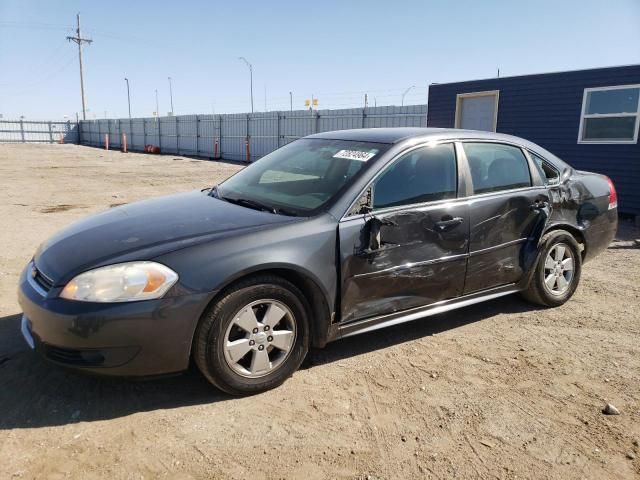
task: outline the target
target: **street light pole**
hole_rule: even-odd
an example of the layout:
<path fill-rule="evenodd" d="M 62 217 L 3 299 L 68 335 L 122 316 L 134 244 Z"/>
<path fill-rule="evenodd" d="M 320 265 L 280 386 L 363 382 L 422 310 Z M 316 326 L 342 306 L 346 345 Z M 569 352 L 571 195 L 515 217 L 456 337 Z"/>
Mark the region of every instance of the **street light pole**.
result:
<path fill-rule="evenodd" d="M 239 57 L 239 60 L 242 60 L 248 66 L 250 73 L 250 85 L 251 105 L 251 110 L 252 114 L 254 112 L 253 91 L 252 69 L 252 64 L 244 57 Z"/>
<path fill-rule="evenodd" d="M 156 119 L 160 118 L 159 117 L 159 110 L 158 95 L 158 91 L 159 90 L 155 89 L 156 108 Z"/>
<path fill-rule="evenodd" d="M 131 113 L 130 98 L 130 94 L 129 79 L 125 77 L 124 80 L 126 81 L 127 87 L 128 106 L 129 119 L 131 119 Z"/>
<path fill-rule="evenodd" d="M 289 92 L 290 96 L 290 111 L 292 111 L 293 110 L 292 105 L 292 93 L 291 91 Z"/>
<path fill-rule="evenodd" d="M 172 78 L 170 77 L 168 77 L 169 86 L 170 94 L 170 99 L 171 111 L 172 115 L 175 115 L 174 110 L 173 104 L 172 89 Z"/>
<path fill-rule="evenodd" d="M 406 89 L 402 95 L 401 104 L 402 107 L 404 105 L 404 101 L 405 97 L 410 90 L 416 87 L 415 86 L 414 84 Z"/>

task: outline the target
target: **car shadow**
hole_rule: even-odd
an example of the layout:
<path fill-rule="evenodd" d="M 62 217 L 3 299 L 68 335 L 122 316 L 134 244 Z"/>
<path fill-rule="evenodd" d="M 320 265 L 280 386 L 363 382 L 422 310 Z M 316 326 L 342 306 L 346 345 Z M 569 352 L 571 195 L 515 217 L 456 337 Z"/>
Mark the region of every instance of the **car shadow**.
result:
<path fill-rule="evenodd" d="M 136 380 L 89 376 L 59 368 L 45 361 L 27 347 L 20 333 L 20 314 L 0 318 L 0 419 L 0 430 L 53 426 L 123 417 L 134 413 L 234 400 L 231 396 L 225 394 L 212 387 L 194 367 L 177 376 L 140 380 Z M 337 341 L 320 350 L 311 350 L 302 368 L 317 368 L 335 361 L 424 337 L 486 319 L 499 313 L 525 312 L 537 308 L 513 296 L 510 296 L 447 313 Z"/>
<path fill-rule="evenodd" d="M 134 413 L 224 401 L 232 399 L 210 385 L 202 375 L 194 369 L 178 375 L 137 380 L 91 376 L 57 367 L 43 359 L 26 345 L 20 331 L 20 314 L 0 318 L 0 413 L 0 430 L 19 428 L 33 428 L 116 418 Z"/>

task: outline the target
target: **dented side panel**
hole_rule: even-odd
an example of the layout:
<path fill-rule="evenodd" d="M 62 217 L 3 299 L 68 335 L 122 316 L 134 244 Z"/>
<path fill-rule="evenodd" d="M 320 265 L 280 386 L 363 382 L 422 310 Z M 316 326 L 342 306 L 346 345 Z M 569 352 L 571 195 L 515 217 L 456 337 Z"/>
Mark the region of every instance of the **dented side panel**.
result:
<path fill-rule="evenodd" d="M 390 313 L 459 296 L 463 292 L 468 249 L 469 213 L 467 202 L 454 202 L 443 205 L 408 209 L 376 215 L 377 220 L 386 220 L 396 225 L 381 225 L 379 234 L 380 248 L 370 249 L 372 220 L 360 217 L 340 223 L 340 267 L 343 280 L 342 293 L 342 318 L 344 322 Z M 444 228 L 438 223 L 453 218 L 461 218 L 460 223 Z"/>
<path fill-rule="evenodd" d="M 548 217 L 551 206 L 549 195 L 545 187 L 541 187 L 512 192 L 505 192 L 487 196 L 474 198 L 470 203 L 471 224 L 470 229 L 470 245 L 467 275 L 464 292 L 466 294 L 493 287 L 518 282 L 526 270 L 525 253 L 531 244 L 536 248 Z M 537 205 L 545 207 L 537 209 Z"/>
<path fill-rule="evenodd" d="M 584 260 L 587 261 L 593 258 L 607 248 L 615 236 L 618 221 L 617 208 L 609 209 L 609 187 L 606 177 L 594 173 L 574 171 L 569 180 L 557 186 L 551 187 L 550 191 L 554 204 L 554 209 L 549 224 L 549 228 L 562 227 L 568 225 L 579 230 L 582 234 L 585 242 Z"/>

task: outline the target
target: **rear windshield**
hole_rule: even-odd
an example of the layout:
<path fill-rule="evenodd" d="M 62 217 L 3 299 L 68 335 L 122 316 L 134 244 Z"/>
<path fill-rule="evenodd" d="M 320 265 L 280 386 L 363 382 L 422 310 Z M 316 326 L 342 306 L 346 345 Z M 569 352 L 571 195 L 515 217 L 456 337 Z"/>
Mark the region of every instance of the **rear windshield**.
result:
<path fill-rule="evenodd" d="M 217 193 L 220 198 L 234 201 L 257 202 L 276 211 L 280 210 L 305 215 L 321 208 L 338 195 L 365 166 L 368 162 L 372 162 L 389 149 L 390 145 L 368 142 L 320 139 L 299 139 L 267 155 L 244 169 L 217 187 Z"/>

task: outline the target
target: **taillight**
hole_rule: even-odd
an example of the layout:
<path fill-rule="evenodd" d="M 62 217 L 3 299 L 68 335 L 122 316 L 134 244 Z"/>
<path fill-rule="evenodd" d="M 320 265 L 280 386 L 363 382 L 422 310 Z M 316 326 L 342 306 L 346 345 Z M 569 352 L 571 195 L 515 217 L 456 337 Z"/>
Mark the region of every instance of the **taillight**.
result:
<path fill-rule="evenodd" d="M 610 209 L 617 208 L 618 204 L 617 199 L 618 201 L 617 194 L 617 193 L 614 185 L 611 179 L 607 177 L 607 179 L 609 187 L 609 202 L 608 209 Z"/>

